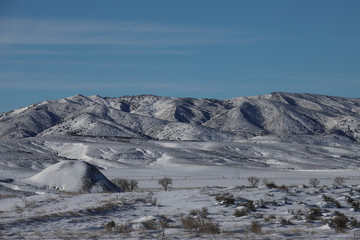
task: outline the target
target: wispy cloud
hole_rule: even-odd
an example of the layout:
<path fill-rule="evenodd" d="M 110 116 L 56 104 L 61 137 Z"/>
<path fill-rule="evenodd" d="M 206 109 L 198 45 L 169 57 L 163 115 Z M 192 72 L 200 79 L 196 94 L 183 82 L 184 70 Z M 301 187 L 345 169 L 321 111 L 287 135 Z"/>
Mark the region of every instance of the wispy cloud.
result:
<path fill-rule="evenodd" d="M 0 81 L 0 88 L 5 89 L 28 90 L 41 90 L 45 91 L 62 90 L 72 90 L 90 91 L 94 90 L 99 91 L 106 91 L 115 89 L 130 90 L 150 91 L 151 92 L 165 90 L 173 90 L 175 89 L 180 92 L 185 92 L 189 93 L 206 91 L 211 92 L 217 92 L 218 90 L 215 86 L 211 86 L 211 84 L 204 88 L 202 84 L 198 83 L 189 84 L 185 84 L 173 82 L 153 81 L 149 80 L 145 81 L 144 80 L 130 81 L 108 82 L 98 82 L 76 81 L 61 81 L 57 80 L 53 81 L 50 80 L 46 81 L 37 80 L 27 81 Z M 59 79 L 58 75 L 55 79 Z"/>
<path fill-rule="evenodd" d="M 248 44 L 264 40 L 264 36 L 251 33 L 248 31 L 242 31 L 231 29 L 224 29 L 217 27 L 187 26 L 179 26 L 167 24 L 135 22 L 120 22 L 61 20 L 36 19 L 0 19 L 0 44 L 108 44 L 132 46 L 171 46 L 233 44 Z"/>
<path fill-rule="evenodd" d="M 97 62 L 85 61 L 61 61 L 33 60 L 16 60 L 2 59 L 1 61 L 0 59 L 0 63 L 21 64 L 26 64 L 47 65 L 74 65 L 95 66 L 105 66 L 124 67 L 128 67 L 126 68 L 133 67 L 138 67 L 138 64 L 123 63 L 113 62 L 95 61 Z"/>
<path fill-rule="evenodd" d="M 5 56 L 25 56 L 56 55 L 83 55 L 81 56 L 88 55 L 147 55 L 151 54 L 162 55 L 190 55 L 196 53 L 195 51 L 183 50 L 177 50 L 157 48 L 145 49 L 119 50 L 98 50 L 88 49 L 85 51 L 74 51 L 74 49 L 70 49 L 64 48 L 56 50 L 47 49 L 46 46 L 44 50 L 36 49 L 31 49 L 27 46 L 19 45 L 3 45 L 0 49 L 0 55 Z"/>
<path fill-rule="evenodd" d="M 107 54 L 122 55 L 126 55 L 139 54 L 137 55 L 146 54 L 152 54 L 171 55 L 190 55 L 194 53 L 193 51 L 179 50 L 162 50 L 158 49 L 160 50 L 132 50 L 114 51 L 97 51 L 89 53 L 90 54 Z"/>

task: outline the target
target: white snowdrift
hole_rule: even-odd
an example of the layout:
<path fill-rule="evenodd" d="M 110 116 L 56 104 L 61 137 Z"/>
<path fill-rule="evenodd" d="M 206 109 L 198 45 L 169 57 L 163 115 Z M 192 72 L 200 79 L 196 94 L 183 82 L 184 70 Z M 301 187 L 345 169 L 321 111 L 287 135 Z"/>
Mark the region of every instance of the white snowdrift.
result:
<path fill-rule="evenodd" d="M 117 186 L 110 181 L 94 166 L 88 163 L 80 161 L 72 160 L 67 161 L 63 161 L 55 164 L 45 169 L 41 172 L 32 177 L 25 180 L 28 183 L 42 187 L 48 187 L 73 192 L 117 192 L 122 191 Z"/>

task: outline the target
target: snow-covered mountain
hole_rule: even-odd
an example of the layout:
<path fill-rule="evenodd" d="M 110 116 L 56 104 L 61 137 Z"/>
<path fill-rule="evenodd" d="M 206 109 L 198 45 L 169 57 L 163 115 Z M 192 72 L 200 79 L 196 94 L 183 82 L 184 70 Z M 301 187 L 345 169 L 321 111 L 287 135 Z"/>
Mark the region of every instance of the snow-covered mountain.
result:
<path fill-rule="evenodd" d="M 294 94 L 277 92 L 267 95 L 248 97 L 240 97 L 226 100 L 160 97 L 151 95 L 127 96 L 116 98 L 101 97 L 96 95 L 88 97 L 80 95 L 53 101 L 46 101 L 9 112 L 0 114 L 0 138 L 19 138 L 41 136 L 66 135 L 114 137 L 160 139 L 161 140 L 187 140 L 228 142 L 247 137 L 252 137 L 262 135 L 276 135 L 280 136 L 299 135 L 338 135 L 345 136 L 353 140 L 360 141 L 360 98 L 347 98 L 308 94 Z"/>

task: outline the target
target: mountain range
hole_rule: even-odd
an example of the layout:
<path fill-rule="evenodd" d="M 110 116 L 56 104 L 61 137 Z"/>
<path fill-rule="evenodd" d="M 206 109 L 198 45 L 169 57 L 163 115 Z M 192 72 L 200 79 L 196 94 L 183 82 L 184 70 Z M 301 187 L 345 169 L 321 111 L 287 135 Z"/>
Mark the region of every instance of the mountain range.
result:
<path fill-rule="evenodd" d="M 353 141 L 360 141 L 360 98 L 348 98 L 310 94 L 300 94 L 276 92 L 271 94 L 248 97 L 239 97 L 225 100 L 164 97 L 149 95 L 125 96 L 116 98 L 102 97 L 96 95 L 87 97 L 80 95 L 62 99 L 42 102 L 8 112 L 0 114 L 0 138 L 4 139 L 66 135 L 111 138 L 132 138 L 162 140 L 184 140 L 229 142 L 256 136 L 271 135 L 283 136 L 312 135 L 318 136 L 335 135 L 348 138 Z"/>

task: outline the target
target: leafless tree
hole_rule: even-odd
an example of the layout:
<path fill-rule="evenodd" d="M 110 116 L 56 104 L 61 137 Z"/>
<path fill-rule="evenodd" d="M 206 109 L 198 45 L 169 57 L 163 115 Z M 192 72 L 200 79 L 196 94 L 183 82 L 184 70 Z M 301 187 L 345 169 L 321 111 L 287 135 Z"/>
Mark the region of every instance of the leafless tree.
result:
<path fill-rule="evenodd" d="M 338 176 L 336 177 L 335 177 L 333 181 L 333 185 L 337 186 L 338 187 L 339 187 L 345 184 L 346 180 L 344 177 Z"/>
<path fill-rule="evenodd" d="M 111 181 L 124 191 L 130 191 L 130 192 L 134 190 L 138 187 L 138 181 L 131 179 L 132 180 L 122 179 L 116 178 Z"/>
<path fill-rule="evenodd" d="M 320 185 L 320 180 L 317 178 L 313 178 L 309 179 L 309 184 L 313 187 L 315 188 L 318 187 L 319 183 Z"/>
<path fill-rule="evenodd" d="M 137 188 L 138 188 L 138 181 L 137 181 L 133 179 L 132 178 L 129 182 L 129 188 L 130 192 L 131 192 Z"/>
<path fill-rule="evenodd" d="M 257 187 L 260 182 L 260 178 L 253 176 L 249 176 L 251 177 L 247 177 L 249 178 L 247 179 L 250 184 L 251 187 L 253 188 Z"/>
<path fill-rule="evenodd" d="M 172 185 L 172 179 L 168 177 L 163 177 L 165 178 L 162 178 L 158 180 L 158 184 L 162 186 L 166 192 L 168 189 L 168 187 L 171 183 Z"/>

